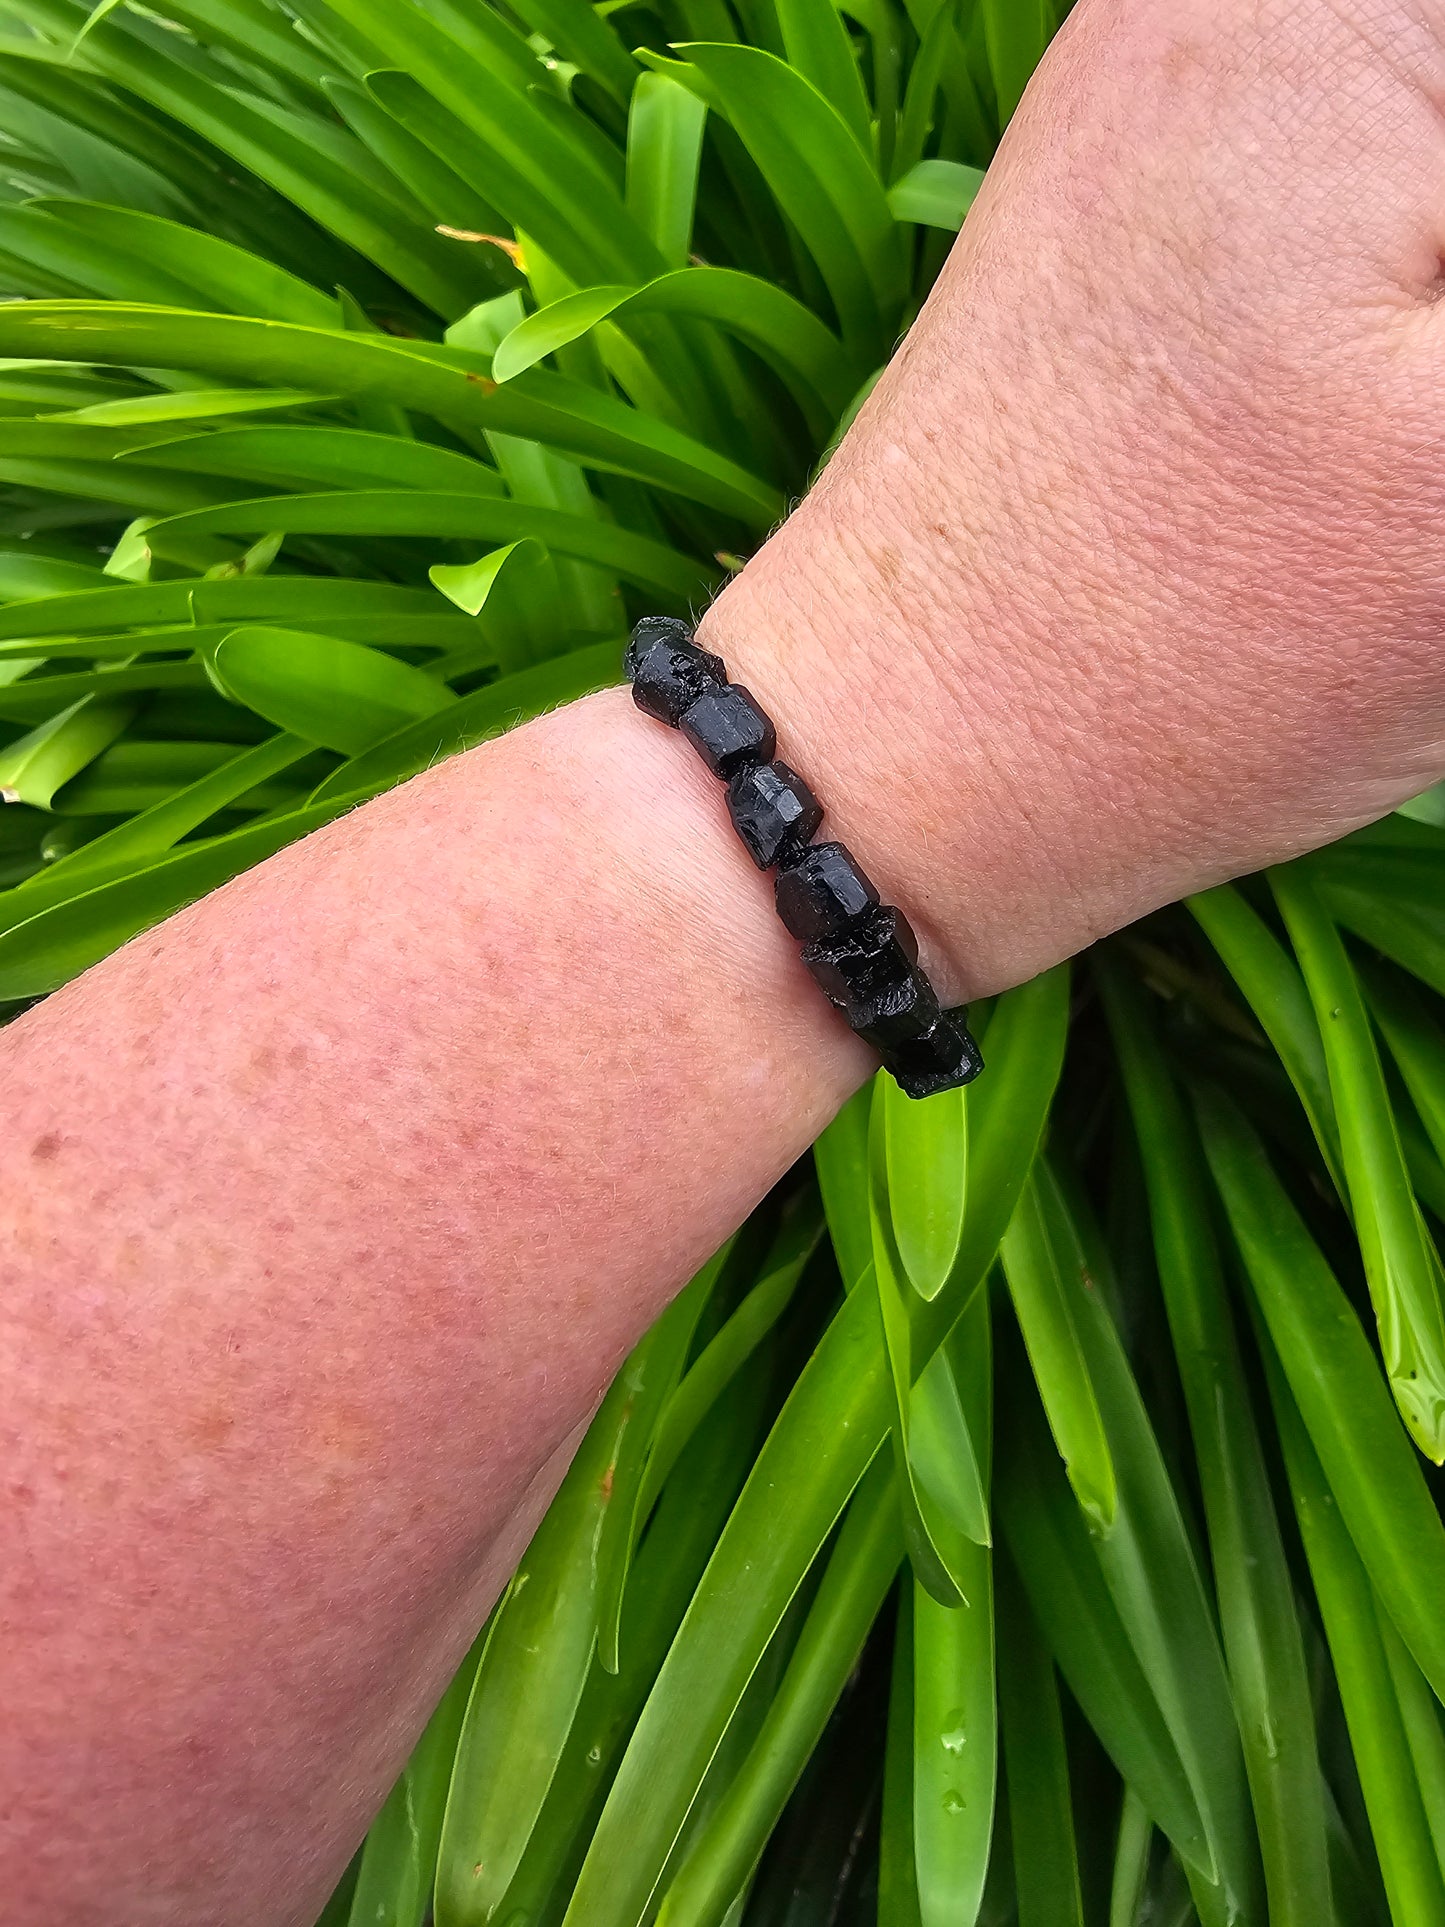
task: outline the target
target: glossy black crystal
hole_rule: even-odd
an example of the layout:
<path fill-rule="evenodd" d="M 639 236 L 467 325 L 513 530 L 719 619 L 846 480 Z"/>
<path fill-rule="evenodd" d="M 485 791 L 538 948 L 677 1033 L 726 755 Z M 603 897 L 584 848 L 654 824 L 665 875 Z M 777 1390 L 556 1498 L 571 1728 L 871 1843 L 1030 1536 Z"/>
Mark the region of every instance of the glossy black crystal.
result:
<path fill-rule="evenodd" d="M 685 625 L 670 618 L 646 618 L 635 627 L 626 655 L 626 668 L 632 682 L 634 703 L 649 715 L 676 727 L 685 711 L 703 695 L 726 685 L 726 671 L 721 659 L 694 646 Z"/>
<path fill-rule="evenodd" d="M 862 922 L 838 935 L 807 944 L 802 953 L 804 963 L 831 1002 L 852 1019 L 852 1012 L 863 1010 L 913 970 L 918 955 L 916 939 L 907 919 L 896 908 L 878 907 Z"/>
<path fill-rule="evenodd" d="M 682 713 L 679 726 L 714 773 L 725 781 L 746 764 L 771 762 L 776 746 L 774 726 L 745 688 L 727 683 L 720 688 L 706 690 Z"/>
<path fill-rule="evenodd" d="M 946 1012 L 924 1036 L 891 1047 L 884 1062 L 907 1097 L 920 1099 L 967 1084 L 983 1070 L 983 1060 L 975 1042 L 965 1025 Z"/>
<path fill-rule="evenodd" d="M 933 1031 L 941 1015 L 936 996 L 923 973 L 913 966 L 876 992 L 871 999 L 857 1003 L 847 1012 L 851 1028 L 885 1056 L 897 1046 L 917 1042 Z"/>
<path fill-rule="evenodd" d="M 775 883 L 775 900 L 779 916 L 791 934 L 804 943 L 813 943 L 842 934 L 880 904 L 879 893 L 848 851 L 837 842 L 815 844 L 800 853 L 796 861 L 781 869 Z"/>
<path fill-rule="evenodd" d="M 820 825 L 824 812 L 806 783 L 784 763 L 776 761 L 743 767 L 734 774 L 728 786 L 728 807 L 734 826 L 757 866 L 765 870 L 798 854 Z"/>
<path fill-rule="evenodd" d="M 633 627 L 624 657 L 624 669 L 630 680 L 635 676 L 648 648 L 655 642 L 664 641 L 691 649 L 698 649 L 690 626 L 679 618 L 665 616 L 647 616 L 640 619 Z"/>

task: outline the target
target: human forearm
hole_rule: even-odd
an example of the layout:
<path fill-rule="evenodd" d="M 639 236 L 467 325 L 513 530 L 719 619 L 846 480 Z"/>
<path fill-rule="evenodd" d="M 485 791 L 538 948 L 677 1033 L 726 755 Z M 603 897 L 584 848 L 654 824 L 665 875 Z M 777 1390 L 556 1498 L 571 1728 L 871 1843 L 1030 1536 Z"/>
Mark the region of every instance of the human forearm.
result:
<path fill-rule="evenodd" d="M 445 767 L 296 848 L 122 953 L 13 1027 L 3 1042 L 9 1118 L 0 1177 L 7 1310 L 0 1360 L 10 1505 L 3 1557 L 8 1686 L 0 1771 L 12 1817 L 4 1880 L 16 1920 L 301 1921 L 335 1874 L 526 1536 L 506 1525 L 543 1462 L 572 1432 L 664 1301 L 802 1150 L 868 1063 L 816 994 L 773 918 L 766 885 L 732 842 L 715 788 L 682 744 L 611 692 Z"/>
<path fill-rule="evenodd" d="M 17 1920 L 300 1923 L 377 1798 L 516 1549 L 527 1492 L 666 1297 L 804 1146 L 871 1061 L 816 997 L 690 752 L 612 693 L 448 766 L 304 844 L 119 956 L 13 1028 L 2 1046 L 11 1129 L 0 1157 L 7 1296 L 0 1389 L 12 1486 L 3 1563 L 11 1676 L 0 1765 L 13 1813 L 6 1895 Z M 956 998 L 1003 987 L 1172 894 L 1285 854 L 1380 812 L 1445 769 L 1435 403 L 1439 206 L 1445 206 L 1436 34 L 1400 12 L 1400 59 L 1384 60 L 1343 10 L 1084 0 L 1002 154 L 944 285 L 814 496 L 709 615 L 705 636 L 777 717 L 782 744 L 885 893 L 916 918 L 939 986 Z"/>

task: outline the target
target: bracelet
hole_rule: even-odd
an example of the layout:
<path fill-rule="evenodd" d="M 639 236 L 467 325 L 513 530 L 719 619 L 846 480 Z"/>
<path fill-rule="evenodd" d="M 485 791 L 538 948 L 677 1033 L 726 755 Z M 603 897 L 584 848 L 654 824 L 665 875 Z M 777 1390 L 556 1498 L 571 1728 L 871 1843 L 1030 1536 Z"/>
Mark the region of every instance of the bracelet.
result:
<path fill-rule="evenodd" d="M 624 660 L 636 704 L 643 712 L 683 732 L 726 788 L 733 825 L 760 870 L 776 869 L 775 902 L 782 923 L 802 945 L 802 962 L 853 1030 L 878 1052 L 886 1068 L 909 1097 L 922 1098 L 966 1084 L 983 1068 L 981 1055 L 960 1013 L 945 1013 L 918 962 L 917 938 L 902 911 L 881 904 L 879 893 L 841 842 L 812 842 L 825 812 L 805 781 L 775 756 L 775 727 L 746 689 L 729 682 L 722 660 L 698 647 L 687 624 L 673 618 L 645 617 L 634 627 Z"/>

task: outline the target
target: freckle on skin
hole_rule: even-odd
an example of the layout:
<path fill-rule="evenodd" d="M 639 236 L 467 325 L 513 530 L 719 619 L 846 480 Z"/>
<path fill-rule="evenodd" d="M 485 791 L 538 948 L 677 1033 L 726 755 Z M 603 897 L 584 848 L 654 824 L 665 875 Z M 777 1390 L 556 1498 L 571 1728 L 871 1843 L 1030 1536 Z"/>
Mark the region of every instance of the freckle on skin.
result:
<path fill-rule="evenodd" d="M 234 1417 L 230 1411 L 216 1405 L 196 1415 L 189 1429 L 194 1443 L 201 1448 L 213 1448 L 223 1443 L 234 1427 Z"/>
<path fill-rule="evenodd" d="M 62 1140 L 58 1133 L 47 1131 L 34 1142 L 31 1152 L 32 1158 L 39 1162 L 53 1161 L 61 1150 Z"/>

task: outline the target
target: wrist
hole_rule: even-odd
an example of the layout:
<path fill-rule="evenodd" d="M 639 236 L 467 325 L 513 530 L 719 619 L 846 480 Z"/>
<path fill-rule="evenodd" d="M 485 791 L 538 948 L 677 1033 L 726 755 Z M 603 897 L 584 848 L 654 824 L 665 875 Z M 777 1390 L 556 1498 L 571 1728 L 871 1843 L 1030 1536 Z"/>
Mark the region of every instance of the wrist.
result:
<path fill-rule="evenodd" d="M 650 932 L 653 951 L 667 958 L 679 992 L 679 1016 L 648 1010 L 639 1020 L 673 1030 L 686 1057 L 680 1012 L 699 1010 L 704 1028 L 747 1042 L 759 1087 L 786 1095 L 790 1112 L 813 1115 L 813 1135 L 876 1066 L 876 1060 L 825 1001 L 800 961 L 798 947 L 776 915 L 772 876 L 758 869 L 738 839 L 727 812 L 727 792 L 680 735 L 636 709 L 629 689 L 609 689 L 553 714 L 542 724 L 555 743 L 561 806 L 606 853 L 604 918 L 625 918 Z"/>
<path fill-rule="evenodd" d="M 989 695 L 987 674 L 960 675 L 959 636 L 988 634 L 955 572 L 943 572 L 906 533 L 880 531 L 875 508 L 852 523 L 875 531 L 865 549 L 846 536 L 822 492 L 814 495 L 720 596 L 699 625 L 699 642 L 722 657 L 733 680 L 749 688 L 778 726 L 779 754 L 808 782 L 827 812 L 818 836 L 846 843 L 887 901 L 902 909 L 918 933 L 921 961 L 946 1004 L 960 1003 L 1024 980 L 1072 949 L 1077 920 L 1033 830 L 1026 799 L 1015 795 L 1018 761 L 1006 740 L 1014 722 Z M 925 593 L 898 587 L 928 578 Z"/>

